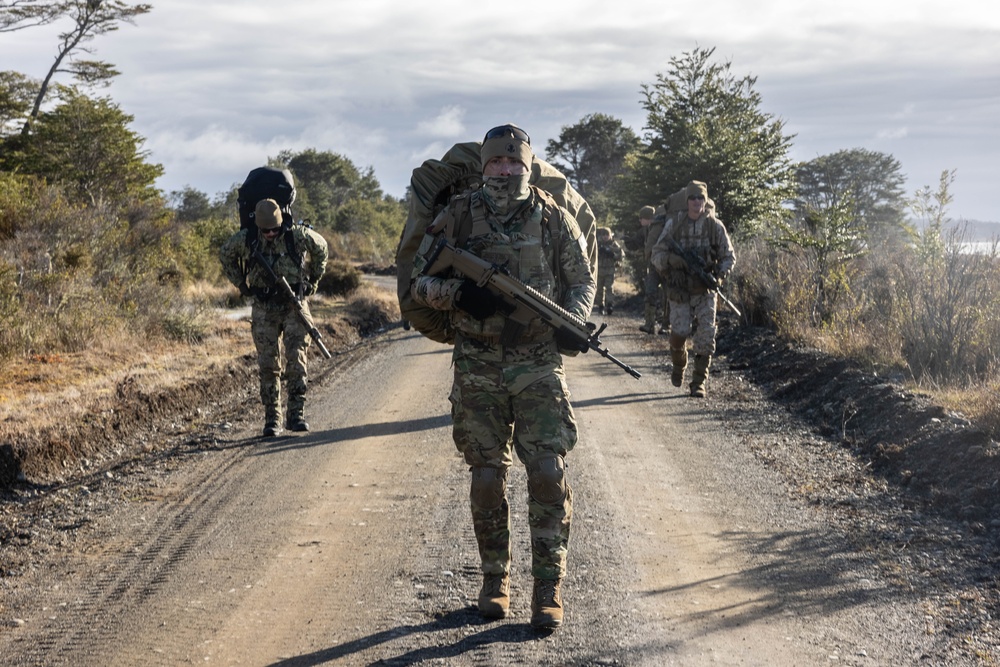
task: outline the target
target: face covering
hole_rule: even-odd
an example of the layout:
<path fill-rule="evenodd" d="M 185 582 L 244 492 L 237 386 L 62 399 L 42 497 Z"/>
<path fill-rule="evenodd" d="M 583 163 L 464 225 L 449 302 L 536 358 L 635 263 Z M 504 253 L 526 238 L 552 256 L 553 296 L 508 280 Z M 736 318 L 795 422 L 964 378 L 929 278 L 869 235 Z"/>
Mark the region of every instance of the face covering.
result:
<path fill-rule="evenodd" d="M 530 195 L 529 183 L 530 173 L 506 176 L 485 176 L 483 190 L 487 201 L 493 211 L 499 215 L 506 215 L 517 211 L 520 204 L 527 200 Z"/>

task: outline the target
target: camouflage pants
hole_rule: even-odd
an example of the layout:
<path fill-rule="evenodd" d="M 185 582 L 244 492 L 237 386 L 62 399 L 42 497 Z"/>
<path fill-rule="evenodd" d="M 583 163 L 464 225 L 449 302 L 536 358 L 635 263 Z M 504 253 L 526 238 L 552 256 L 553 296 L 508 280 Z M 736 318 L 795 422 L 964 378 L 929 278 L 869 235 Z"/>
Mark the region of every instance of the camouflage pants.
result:
<path fill-rule="evenodd" d="M 661 317 L 660 321 L 663 327 L 669 326 L 669 302 L 666 296 L 665 283 L 661 276 L 652 265 L 647 265 L 644 281 L 644 296 L 646 311 L 654 313 L 654 319 L 655 315 L 658 311 Z"/>
<path fill-rule="evenodd" d="M 458 337 L 454 355 L 454 380 L 451 396 L 454 441 L 470 468 L 495 468 L 505 480 L 515 454 L 529 470 L 529 491 L 532 485 L 532 471 L 538 461 L 566 455 L 577 442 L 577 428 L 560 355 L 552 341 L 503 349 L 490 347 Z M 558 579 L 565 575 L 572 510 L 572 492 L 564 477 L 565 495 L 556 502 L 540 502 L 529 492 L 528 509 L 532 551 L 532 575 L 541 579 Z M 504 496 L 500 508 L 484 509 L 472 502 L 472 516 L 484 573 L 495 574 L 510 572 L 510 530 L 509 507 L 504 488 Z"/>
<path fill-rule="evenodd" d="M 714 292 L 691 295 L 687 300 L 681 301 L 670 300 L 670 325 L 672 334 L 685 339 L 691 336 L 693 327 L 692 351 L 697 355 L 713 355 L 715 351 L 717 327 L 716 322 L 716 296 Z M 697 320 L 697 327 L 692 326 Z"/>
<path fill-rule="evenodd" d="M 613 286 L 615 278 L 614 273 L 603 273 L 599 272 L 597 278 L 597 290 L 594 302 L 594 308 L 613 307 L 614 303 L 613 294 Z"/>
<path fill-rule="evenodd" d="M 291 306 L 282 308 L 271 305 L 265 306 L 255 303 L 252 308 L 252 334 L 258 357 L 261 401 L 264 407 L 266 420 L 280 421 L 282 376 L 284 376 L 288 394 L 287 401 L 289 415 L 301 415 L 304 406 L 307 383 L 307 352 L 310 342 L 306 328 Z M 309 305 L 303 304 L 307 312 Z"/>

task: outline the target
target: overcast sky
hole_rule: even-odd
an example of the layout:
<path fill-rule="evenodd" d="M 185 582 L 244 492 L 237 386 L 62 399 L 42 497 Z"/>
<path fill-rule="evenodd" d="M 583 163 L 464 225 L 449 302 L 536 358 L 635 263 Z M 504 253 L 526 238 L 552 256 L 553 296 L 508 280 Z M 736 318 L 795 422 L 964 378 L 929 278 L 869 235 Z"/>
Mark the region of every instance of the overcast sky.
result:
<path fill-rule="evenodd" d="M 843 149 L 862 148 L 891 154 L 902 164 L 908 194 L 925 185 L 936 187 L 943 170 L 957 170 L 951 217 L 1000 222 L 1000 15 L 988 0 L 835 0 L 706 0 L 682 4 L 656 0 L 565 0 L 561 2 L 505 2 L 365 0 L 304 0 L 279 2 L 255 0 L 152 0 L 153 11 L 90 43 L 97 57 L 113 63 L 122 73 L 105 93 L 136 119 L 131 128 L 145 138 L 152 160 L 166 169 L 158 184 L 166 193 L 188 185 L 214 196 L 241 182 L 248 171 L 284 149 L 334 151 L 361 168 L 372 167 L 385 192 L 402 198 L 412 169 L 458 141 L 479 140 L 487 128 L 512 120 L 528 131 L 538 152 L 565 127 L 597 112 L 613 115 L 642 135 L 641 87 L 668 70 L 670 58 L 699 47 L 715 49 L 716 62 L 731 61 L 735 76 L 755 75 L 764 111 L 782 120 L 793 139 L 792 159 L 807 160 Z M 58 27 L 0 34 L 0 66 L 41 79 L 54 57 Z"/>

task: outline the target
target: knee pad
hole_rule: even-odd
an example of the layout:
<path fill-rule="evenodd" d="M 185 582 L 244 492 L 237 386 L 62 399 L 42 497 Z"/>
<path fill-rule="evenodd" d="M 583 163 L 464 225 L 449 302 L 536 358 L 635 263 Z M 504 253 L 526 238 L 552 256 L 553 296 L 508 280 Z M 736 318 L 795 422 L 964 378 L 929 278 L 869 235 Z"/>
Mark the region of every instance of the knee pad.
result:
<path fill-rule="evenodd" d="M 484 467 L 471 467 L 472 477 L 470 495 L 471 502 L 474 507 L 484 510 L 495 510 L 501 507 L 505 498 L 507 479 L 507 470 Z"/>
<path fill-rule="evenodd" d="M 565 463 L 562 456 L 555 454 L 550 454 L 533 459 L 527 463 L 527 477 L 529 493 L 534 500 L 543 504 L 559 504 L 565 500 L 567 493 L 567 486 L 565 478 Z"/>

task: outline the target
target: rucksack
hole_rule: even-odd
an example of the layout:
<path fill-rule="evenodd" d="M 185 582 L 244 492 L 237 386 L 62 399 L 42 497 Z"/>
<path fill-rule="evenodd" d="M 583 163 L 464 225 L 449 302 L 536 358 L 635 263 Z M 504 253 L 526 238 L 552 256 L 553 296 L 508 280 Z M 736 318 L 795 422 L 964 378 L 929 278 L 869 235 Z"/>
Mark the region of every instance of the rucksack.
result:
<path fill-rule="evenodd" d="M 237 203 L 239 212 L 241 229 L 255 228 L 254 213 L 257 203 L 264 199 L 274 199 L 280 208 L 282 213 L 283 224 L 289 225 L 294 221 L 291 206 L 295 199 L 296 193 L 293 176 L 289 170 L 265 166 L 252 169 L 238 191 Z"/>
<path fill-rule="evenodd" d="M 291 206 L 295 199 L 296 193 L 293 176 L 289 170 L 266 166 L 252 169 L 238 190 L 237 202 L 240 220 L 240 227 L 247 230 L 246 239 L 247 247 L 253 250 L 258 240 L 258 230 L 255 220 L 255 207 L 262 199 L 273 199 L 278 205 L 282 215 L 282 226 L 285 232 L 290 231 L 294 222 L 294 218 Z M 304 259 L 295 246 L 293 235 L 286 232 L 285 236 L 287 252 L 295 263 L 302 264 Z"/>
<path fill-rule="evenodd" d="M 426 230 L 454 196 L 477 188 L 482 184 L 481 145 L 478 141 L 455 144 L 441 159 L 429 159 L 412 172 L 410 187 L 410 203 L 408 217 L 401 234 L 396 256 L 397 276 L 397 294 L 402 318 L 419 332 L 435 341 L 448 344 L 454 344 L 454 332 L 451 327 L 449 313 L 418 304 L 412 297 L 410 290 L 413 259 L 423 239 Z M 562 173 L 536 156 L 532 162 L 530 183 L 550 194 L 555 201 L 575 217 L 586 240 L 591 267 L 596 276 L 597 263 L 596 220 L 587 202 L 575 191 Z"/>

